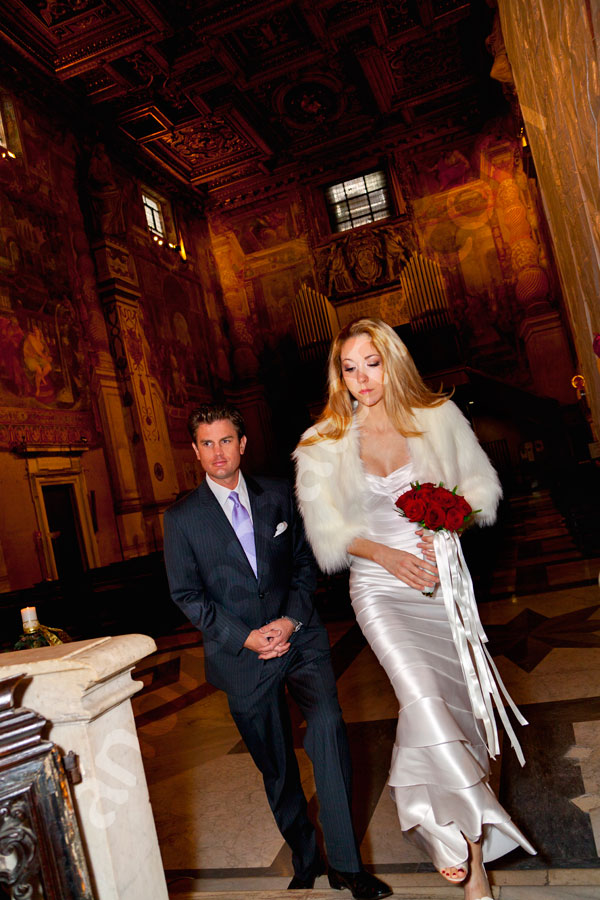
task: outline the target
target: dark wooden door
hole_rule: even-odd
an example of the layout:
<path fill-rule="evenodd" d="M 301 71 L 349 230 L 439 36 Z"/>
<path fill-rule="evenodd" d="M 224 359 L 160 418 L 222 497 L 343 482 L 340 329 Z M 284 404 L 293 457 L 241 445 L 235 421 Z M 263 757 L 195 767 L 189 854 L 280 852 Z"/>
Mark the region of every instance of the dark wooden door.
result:
<path fill-rule="evenodd" d="M 82 538 L 80 521 L 75 501 L 73 485 L 69 484 L 57 484 L 55 485 L 44 485 L 42 489 L 54 555 L 58 576 L 61 580 L 70 579 L 79 575 L 88 568 L 87 559 Z"/>

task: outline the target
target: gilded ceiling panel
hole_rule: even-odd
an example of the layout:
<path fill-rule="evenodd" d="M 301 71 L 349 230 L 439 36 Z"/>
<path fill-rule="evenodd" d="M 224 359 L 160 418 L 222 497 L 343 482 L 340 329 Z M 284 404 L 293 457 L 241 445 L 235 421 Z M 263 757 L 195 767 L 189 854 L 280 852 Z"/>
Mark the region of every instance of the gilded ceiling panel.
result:
<path fill-rule="evenodd" d="M 491 11 L 479 0 L 229 0 L 25 0 L 4 0 L 6 33 L 49 74 L 54 70 L 57 97 L 63 84 L 87 116 L 92 106 L 105 128 L 118 127 L 172 177 L 221 189 L 229 179 L 235 192 L 240 179 L 251 179 L 268 164 L 268 170 L 319 165 L 333 154 L 360 156 L 360 146 L 405 149 L 434 139 L 439 129 L 456 135 L 469 129 L 469 120 L 493 116 L 493 102 L 480 85 L 489 82 L 490 60 L 484 42 L 491 30 Z"/>

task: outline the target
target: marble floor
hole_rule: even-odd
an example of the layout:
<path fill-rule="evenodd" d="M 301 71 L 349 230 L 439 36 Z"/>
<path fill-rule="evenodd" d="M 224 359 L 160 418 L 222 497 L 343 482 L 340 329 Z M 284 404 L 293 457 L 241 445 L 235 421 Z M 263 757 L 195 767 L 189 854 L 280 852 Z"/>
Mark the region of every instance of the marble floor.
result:
<path fill-rule="evenodd" d="M 586 900 L 600 897 L 600 593 L 598 585 L 599 559 L 582 556 L 547 492 L 540 491 L 507 503 L 501 537 L 497 540 L 491 572 L 476 579 L 481 611 L 490 646 L 505 683 L 531 724 L 518 731 L 528 762 L 522 770 L 509 746 L 493 767 L 494 785 L 508 810 L 539 851 L 535 858 L 519 850 L 493 864 L 490 873 L 494 897 L 503 900 Z M 134 699 L 134 709 L 170 894 L 176 900 L 298 897 L 313 900 L 351 895 L 330 891 L 325 877 L 318 879 L 315 891 L 290 894 L 285 890 L 292 873 L 290 855 L 275 826 L 263 792 L 262 782 L 232 723 L 224 695 L 204 681 L 203 650 L 195 630 L 185 627 L 158 639 L 158 652 L 141 663 L 136 674 L 145 687 Z M 325 587 L 318 598 L 328 625 L 341 705 L 347 723 L 354 763 L 356 827 L 365 864 L 393 886 L 397 897 L 461 900 L 462 890 L 447 884 L 418 850 L 402 839 L 386 783 L 398 707 L 387 680 L 343 602 L 343 585 L 337 585 L 337 602 L 328 605 Z M 315 817 L 317 810 L 311 767 L 302 748 L 303 723 L 297 710 L 293 710 L 297 752 L 310 809 Z"/>

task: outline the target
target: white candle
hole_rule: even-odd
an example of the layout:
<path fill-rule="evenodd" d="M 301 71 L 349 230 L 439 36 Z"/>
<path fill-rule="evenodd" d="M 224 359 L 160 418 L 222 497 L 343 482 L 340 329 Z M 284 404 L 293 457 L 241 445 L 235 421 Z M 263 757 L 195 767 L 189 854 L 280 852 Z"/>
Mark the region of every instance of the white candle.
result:
<path fill-rule="evenodd" d="M 36 607 L 27 607 L 22 609 L 21 610 L 22 623 L 24 630 L 36 630 L 38 623 Z"/>

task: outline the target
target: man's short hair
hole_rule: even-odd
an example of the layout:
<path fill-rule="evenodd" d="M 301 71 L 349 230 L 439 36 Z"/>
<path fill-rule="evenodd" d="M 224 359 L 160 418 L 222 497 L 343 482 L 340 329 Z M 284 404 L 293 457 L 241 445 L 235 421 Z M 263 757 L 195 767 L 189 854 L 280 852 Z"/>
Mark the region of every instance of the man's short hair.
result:
<path fill-rule="evenodd" d="M 194 443 L 196 442 L 196 433 L 199 426 L 203 424 L 212 424 L 215 422 L 223 420 L 230 420 L 234 427 L 240 440 L 246 435 L 245 423 L 241 412 L 235 407 L 226 403 L 220 404 L 205 404 L 192 410 L 188 418 L 188 429 Z"/>

